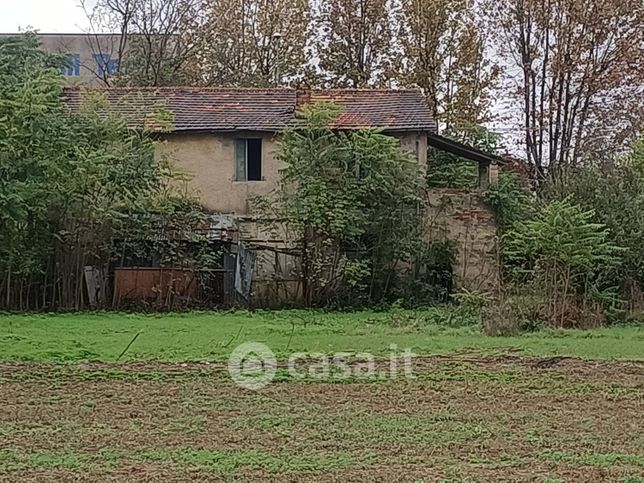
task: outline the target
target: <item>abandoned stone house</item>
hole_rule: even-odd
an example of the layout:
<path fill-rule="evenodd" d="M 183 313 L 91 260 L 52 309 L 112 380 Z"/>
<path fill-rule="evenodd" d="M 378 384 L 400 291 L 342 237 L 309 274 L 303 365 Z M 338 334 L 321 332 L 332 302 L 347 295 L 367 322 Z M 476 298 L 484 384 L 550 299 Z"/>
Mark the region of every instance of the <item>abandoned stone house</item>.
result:
<path fill-rule="evenodd" d="M 332 102 L 344 108 L 334 127 L 343 131 L 369 127 L 378 128 L 400 140 L 400 146 L 424 166 L 428 161 L 428 146 L 450 151 L 479 163 L 481 186 L 485 186 L 495 178 L 495 158 L 437 135 L 437 126 L 421 93 L 415 90 L 317 90 L 217 88 L 113 88 L 102 91 L 110 103 L 136 126 L 141 126 L 153 110 L 161 106 L 168 110 L 172 121 L 158 135 L 165 141 L 157 145 L 157 156 L 171 159 L 176 168 L 187 175 L 186 188 L 198 197 L 203 208 L 213 215 L 213 226 L 235 234 L 235 242 L 241 242 L 253 253 L 255 261 L 248 295 L 252 304 L 265 305 L 296 299 L 302 284 L 297 275 L 297 259 L 279 249 L 289 242 L 276 239 L 260 227 L 254 216 L 252 201 L 256 196 L 269 194 L 276 186 L 280 176 L 280 162 L 276 157 L 276 138 L 281 130 L 294 121 L 298 109 L 307 103 Z M 458 261 L 455 270 L 456 281 L 463 288 L 494 291 L 498 283 L 496 264 L 496 233 L 494 221 L 477 192 L 432 189 L 427 192 L 430 207 L 427 217 L 428 236 L 452 238 L 458 245 Z M 65 101 L 72 111 L 80 109 L 86 90 L 65 89 Z M 234 281 L 229 286 L 244 285 Z"/>

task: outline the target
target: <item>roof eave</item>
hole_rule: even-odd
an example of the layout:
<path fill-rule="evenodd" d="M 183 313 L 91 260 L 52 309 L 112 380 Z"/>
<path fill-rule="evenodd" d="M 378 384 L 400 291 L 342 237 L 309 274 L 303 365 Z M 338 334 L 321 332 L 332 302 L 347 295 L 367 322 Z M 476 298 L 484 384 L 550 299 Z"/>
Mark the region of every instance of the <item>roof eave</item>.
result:
<path fill-rule="evenodd" d="M 502 163 L 505 161 L 502 157 L 484 152 L 474 147 L 445 137 L 435 134 L 431 134 L 428 138 L 428 142 L 429 146 L 439 149 L 484 165 L 489 164 Z"/>
<path fill-rule="evenodd" d="M 156 132 L 167 133 L 220 133 L 224 134 L 228 133 L 245 132 L 257 132 L 274 133 L 279 132 L 288 127 L 298 127 L 291 125 L 290 126 L 272 127 L 245 127 L 223 128 L 183 128 L 160 131 Z M 436 132 L 436 126 L 420 126 L 398 127 L 366 126 L 342 126 L 332 128 L 343 131 L 357 131 L 365 129 L 377 129 L 389 134 L 408 133 L 413 132 L 432 133 Z"/>

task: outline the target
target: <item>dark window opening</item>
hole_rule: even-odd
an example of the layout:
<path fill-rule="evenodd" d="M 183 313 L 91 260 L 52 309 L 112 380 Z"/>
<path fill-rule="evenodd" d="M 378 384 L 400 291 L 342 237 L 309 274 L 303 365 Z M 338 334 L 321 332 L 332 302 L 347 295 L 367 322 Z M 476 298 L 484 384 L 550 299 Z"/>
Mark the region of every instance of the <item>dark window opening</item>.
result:
<path fill-rule="evenodd" d="M 262 180 L 261 160 L 262 156 L 262 143 L 261 139 L 247 139 L 247 165 L 248 181 L 258 181 Z"/>
<path fill-rule="evenodd" d="M 238 139 L 235 143 L 235 181 L 262 181 L 262 139 Z"/>

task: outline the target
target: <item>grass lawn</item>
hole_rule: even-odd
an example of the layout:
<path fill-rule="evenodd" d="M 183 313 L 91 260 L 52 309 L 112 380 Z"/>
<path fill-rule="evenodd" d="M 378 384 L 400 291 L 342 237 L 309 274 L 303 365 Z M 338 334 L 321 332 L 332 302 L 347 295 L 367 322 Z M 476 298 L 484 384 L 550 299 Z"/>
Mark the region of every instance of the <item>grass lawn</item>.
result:
<path fill-rule="evenodd" d="M 435 309 L 419 312 L 400 311 L 344 314 L 296 311 L 174 314 L 156 316 L 103 314 L 0 316 L 0 481 L 289 481 L 532 482 L 596 482 L 644 483 L 644 331 L 636 327 L 616 327 L 594 331 L 545 331 L 508 338 L 487 338 L 456 313 Z M 391 344 L 414 349 L 414 378 L 321 380 L 291 377 L 281 365 L 273 383 L 255 392 L 236 386 L 228 374 L 226 361 L 233 348 L 246 341 L 265 342 L 282 360 L 294 352 L 367 352 L 388 357 Z M 387 359 L 376 363 L 386 370 Z M 577 358 L 549 358 L 557 355 Z"/>
<path fill-rule="evenodd" d="M 477 326 L 463 325 L 468 321 L 441 308 L 420 312 L 388 312 L 328 313 L 297 311 L 171 314 L 167 315 L 99 314 L 29 315 L 0 315 L 0 361 L 68 362 L 86 360 L 114 362 L 138 333 L 139 335 L 121 360 L 197 361 L 206 360 L 226 360 L 235 346 L 247 341 L 264 342 L 280 357 L 299 351 L 310 352 L 365 351 L 378 355 L 388 355 L 391 343 L 403 348 L 410 347 L 418 355 L 432 355 L 471 352 L 484 354 L 505 353 L 545 356 L 558 355 L 594 359 L 644 359 L 644 327 L 616 327 L 591 331 L 544 331 L 513 337 L 487 337 L 481 334 Z"/>

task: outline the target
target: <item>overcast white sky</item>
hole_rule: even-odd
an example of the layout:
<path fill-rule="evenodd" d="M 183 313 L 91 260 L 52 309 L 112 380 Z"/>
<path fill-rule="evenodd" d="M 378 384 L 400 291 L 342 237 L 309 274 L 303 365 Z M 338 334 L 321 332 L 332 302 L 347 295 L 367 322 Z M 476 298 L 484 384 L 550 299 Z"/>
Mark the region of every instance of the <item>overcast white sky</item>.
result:
<path fill-rule="evenodd" d="M 87 20 L 83 11 L 79 6 L 81 0 L 0 0 L 0 33 L 12 33 L 29 28 L 36 29 L 43 33 L 53 32 L 57 33 L 68 32 L 82 32 L 87 26 Z"/>

